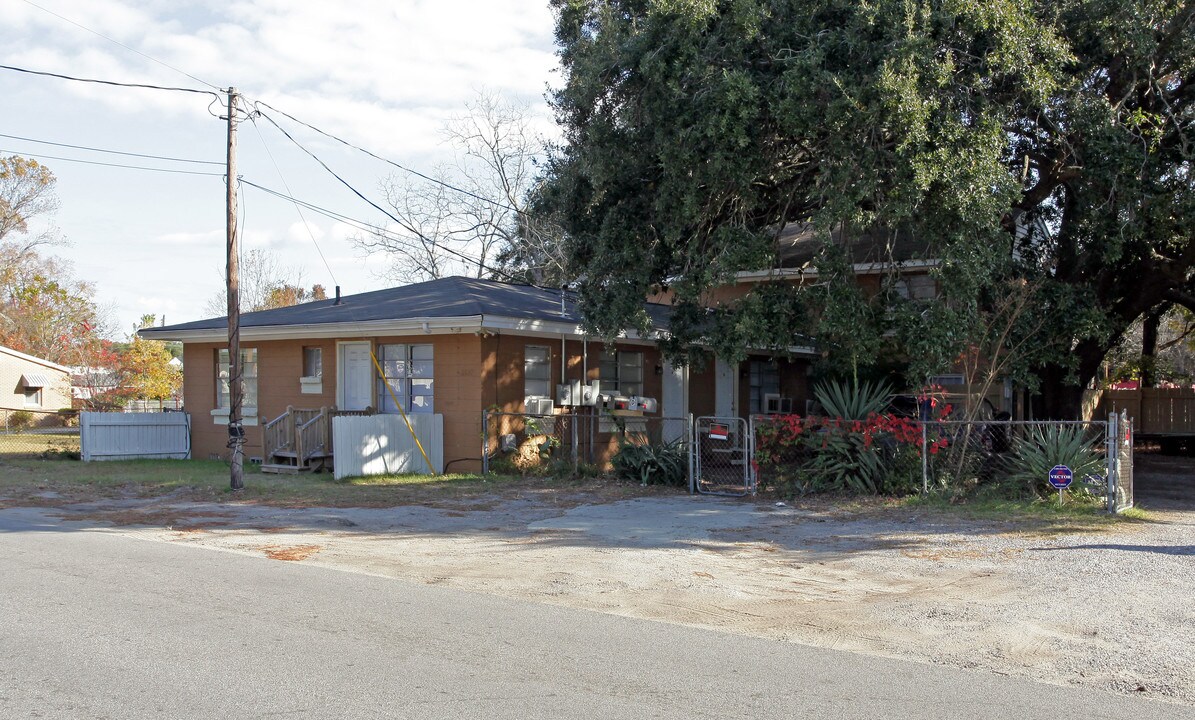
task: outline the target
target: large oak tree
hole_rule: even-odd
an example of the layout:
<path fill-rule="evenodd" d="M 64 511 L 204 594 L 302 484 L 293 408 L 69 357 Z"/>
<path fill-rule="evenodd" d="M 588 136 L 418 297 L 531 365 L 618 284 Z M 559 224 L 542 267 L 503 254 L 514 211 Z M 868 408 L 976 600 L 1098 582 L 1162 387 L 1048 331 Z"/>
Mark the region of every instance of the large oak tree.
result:
<path fill-rule="evenodd" d="M 639 320 L 644 294 L 662 284 L 678 297 L 676 337 L 731 345 L 781 346 L 797 333 L 813 333 L 833 362 L 841 347 L 857 361 L 860 349 L 898 343 L 914 377 L 945 368 L 970 352 L 1005 352 L 1008 373 L 1042 389 L 1045 415 L 1075 414 L 1081 387 L 1095 376 L 1105 355 L 1135 319 L 1165 301 L 1195 308 L 1195 200 L 1190 169 L 1195 143 L 1195 3 L 1182 0 L 553 0 L 565 83 L 552 97 L 566 139 L 552 160 L 539 208 L 563 220 L 570 262 L 592 330 L 608 334 Z M 856 297 L 844 247 L 864 234 L 919 237 L 936 260 L 943 298 L 927 312 L 889 312 L 892 298 Z M 770 267 L 779 227 L 809 222 L 826 240 L 818 286 L 723 307 L 714 323 L 700 309 L 703 292 L 740 270 Z"/>

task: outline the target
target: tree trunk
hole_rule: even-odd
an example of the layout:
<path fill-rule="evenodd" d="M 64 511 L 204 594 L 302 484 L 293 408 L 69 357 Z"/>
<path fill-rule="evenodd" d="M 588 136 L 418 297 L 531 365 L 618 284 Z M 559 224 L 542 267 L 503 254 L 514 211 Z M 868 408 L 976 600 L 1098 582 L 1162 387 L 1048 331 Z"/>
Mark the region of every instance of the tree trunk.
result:
<path fill-rule="evenodd" d="M 1170 304 L 1163 304 L 1152 309 L 1144 315 L 1143 326 L 1141 368 L 1141 387 L 1152 388 L 1156 386 L 1157 377 L 1156 356 L 1160 323 L 1163 316 L 1170 308 Z"/>
<path fill-rule="evenodd" d="M 1032 419 L 1057 420 L 1082 420 L 1083 392 L 1097 376 L 1102 362 L 1108 350 L 1107 344 L 1087 340 L 1078 344 L 1073 353 L 1078 360 L 1078 365 L 1074 372 L 1075 378 L 1067 382 L 1068 368 L 1055 364 L 1050 364 L 1039 370 L 1037 374 L 1041 382 L 1038 393 L 1033 399 Z"/>

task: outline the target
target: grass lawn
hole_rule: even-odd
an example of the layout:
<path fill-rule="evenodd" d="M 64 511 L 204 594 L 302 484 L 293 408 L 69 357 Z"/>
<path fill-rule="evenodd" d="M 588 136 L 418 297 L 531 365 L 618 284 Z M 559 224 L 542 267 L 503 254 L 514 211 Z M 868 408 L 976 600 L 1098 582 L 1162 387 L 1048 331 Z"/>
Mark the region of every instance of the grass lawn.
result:
<path fill-rule="evenodd" d="M 141 498 L 170 497 L 179 501 L 241 501 L 283 506 L 385 507 L 416 504 L 484 507 L 485 503 L 520 498 L 535 498 L 548 503 L 572 504 L 596 500 L 609 500 L 683 492 L 678 488 L 647 487 L 607 478 L 564 479 L 472 474 L 383 476 L 334 480 L 330 474 L 262 474 L 256 465 L 245 465 L 244 489 L 234 493 L 229 488 L 229 468 L 225 462 L 205 460 L 143 460 L 82 463 L 68 460 L 13 459 L 0 456 L 0 505 L 45 505 L 132 497 Z"/>
<path fill-rule="evenodd" d="M 1067 532 L 1104 529 L 1120 522 L 1152 521 L 1152 517 L 1144 510 L 1133 508 L 1114 515 L 1107 512 L 1106 499 L 1102 496 L 1067 492 L 1061 505 L 1055 492 L 1042 499 L 1012 499 L 989 496 L 979 493 L 969 497 L 955 498 L 932 493 L 928 496 L 914 496 L 901 501 L 903 507 L 980 520 L 1011 521 L 1023 523 L 1039 531 L 1052 532 Z"/>
<path fill-rule="evenodd" d="M 80 437 L 78 429 L 59 429 L 55 430 L 28 430 L 21 432 L 8 432 L 0 431 L 0 459 L 24 457 L 28 458 L 37 457 L 48 451 L 53 452 L 71 452 L 78 453 L 80 449 Z"/>

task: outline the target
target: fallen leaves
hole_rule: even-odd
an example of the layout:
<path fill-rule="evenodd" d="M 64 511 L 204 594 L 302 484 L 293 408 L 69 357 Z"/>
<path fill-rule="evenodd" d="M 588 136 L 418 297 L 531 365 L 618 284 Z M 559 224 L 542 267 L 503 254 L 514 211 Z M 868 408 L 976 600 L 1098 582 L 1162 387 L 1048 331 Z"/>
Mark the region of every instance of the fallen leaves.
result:
<path fill-rule="evenodd" d="M 324 548 L 319 545 L 304 545 L 292 546 L 266 545 L 259 548 L 265 555 L 268 558 L 276 560 L 298 562 L 306 559 L 314 555 Z"/>

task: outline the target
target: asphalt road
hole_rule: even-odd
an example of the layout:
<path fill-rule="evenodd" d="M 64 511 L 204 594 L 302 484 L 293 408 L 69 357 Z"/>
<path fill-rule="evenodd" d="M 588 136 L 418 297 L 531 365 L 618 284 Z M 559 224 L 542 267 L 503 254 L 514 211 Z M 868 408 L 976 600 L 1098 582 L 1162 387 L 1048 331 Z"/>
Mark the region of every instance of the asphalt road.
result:
<path fill-rule="evenodd" d="M 921 720 L 980 718 L 1195 718 L 1195 708 L 943 667 L 881 659 L 493 597 L 360 574 L 138 539 L 109 532 L 77 531 L 26 511 L 0 511 L 0 718 L 678 718 L 914 718 Z"/>

